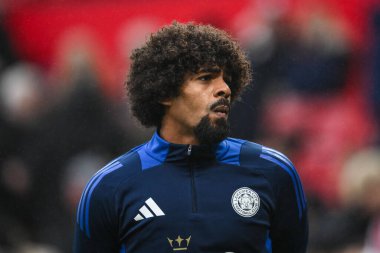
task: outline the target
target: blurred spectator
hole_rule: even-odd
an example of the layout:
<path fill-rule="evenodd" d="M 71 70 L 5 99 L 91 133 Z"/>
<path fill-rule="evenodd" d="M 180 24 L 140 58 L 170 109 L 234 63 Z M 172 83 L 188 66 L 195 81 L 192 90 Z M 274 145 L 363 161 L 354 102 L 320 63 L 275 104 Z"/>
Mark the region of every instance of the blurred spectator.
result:
<path fill-rule="evenodd" d="M 368 217 L 359 209 L 349 208 L 333 212 L 327 212 L 318 218 L 317 222 L 313 224 L 315 226 L 311 232 L 309 238 L 309 253 L 362 253 L 365 237 L 366 230 L 369 222 Z"/>
<path fill-rule="evenodd" d="M 30 151 L 34 149 L 41 136 L 40 125 L 45 111 L 46 101 L 42 74 L 36 67 L 29 64 L 20 64 L 6 69 L 0 79 L 0 158 L 0 196 L 1 202 L 6 204 L 0 205 L 0 218 L 5 220 L 2 223 L 0 234 L 0 241 L 4 245 L 10 246 L 16 243 L 22 243 L 23 240 L 30 240 L 32 236 L 33 232 L 34 223 L 32 218 L 33 214 L 33 187 L 35 187 L 34 175 L 33 158 Z"/>
<path fill-rule="evenodd" d="M 90 152 L 108 158 L 125 152 L 128 141 L 125 131 L 114 118 L 115 106 L 109 102 L 102 92 L 95 61 L 91 57 L 91 48 L 84 45 L 72 44 L 74 51 L 66 50 L 67 56 L 62 58 L 64 62 L 59 65 L 63 67 L 65 71 L 57 72 L 64 74 L 58 79 L 63 82 L 59 86 L 59 96 L 55 97 L 55 102 L 50 114 L 43 121 L 44 136 L 35 147 L 36 186 L 35 195 L 39 197 L 34 203 L 38 211 L 35 216 L 35 221 L 40 224 L 36 234 L 38 241 L 53 243 L 66 251 L 70 251 L 70 247 L 72 239 L 68 234 L 74 224 L 74 214 L 72 209 L 66 207 L 73 204 L 66 201 L 73 201 L 67 193 L 67 182 L 64 181 L 68 171 L 67 163 L 80 154 Z M 94 169 L 99 169 L 103 166 L 96 163 Z M 72 194 L 78 189 L 74 187 Z M 79 166 L 74 167 L 79 170 Z"/>
<path fill-rule="evenodd" d="M 313 194 L 317 196 L 330 206 L 336 206 L 338 202 L 338 190 L 337 183 L 343 163 L 347 155 L 354 150 L 364 147 L 370 143 L 373 135 L 373 128 L 368 117 L 368 113 L 353 100 L 340 95 L 330 97 L 318 96 L 313 97 L 300 95 L 296 93 L 282 93 L 267 99 L 263 120 L 267 133 L 263 135 L 264 141 L 267 145 L 276 147 L 282 150 L 293 158 L 303 180 L 304 186 L 308 194 Z"/>
<path fill-rule="evenodd" d="M 47 92 L 44 88 L 44 80 L 43 73 L 35 66 L 25 63 L 20 63 L 6 70 L 1 77 L 0 96 L 1 112 L 6 119 L 11 123 L 18 125 L 23 125 L 32 127 L 34 125 L 38 125 L 38 121 L 46 111 L 48 101 L 45 96 Z"/>
<path fill-rule="evenodd" d="M 380 148 L 371 148 L 358 151 L 349 156 L 345 162 L 339 180 L 339 191 L 342 202 L 339 209 L 333 210 L 327 210 L 312 218 L 310 234 L 310 253 L 375 253 L 380 252 L 380 152 Z M 310 205 L 311 211 L 315 210 L 313 205 Z"/>
<path fill-rule="evenodd" d="M 232 116 L 232 128 L 234 136 L 241 138 L 253 139 L 266 134 L 271 135 L 266 129 L 266 125 L 258 122 L 266 114 L 265 107 L 272 102 L 271 97 L 287 92 L 291 92 L 312 98 L 322 96 L 332 97 L 341 93 L 345 85 L 351 59 L 351 53 L 349 41 L 339 20 L 326 11 L 320 10 L 311 13 L 306 20 L 298 21 L 281 15 L 275 19 L 264 20 L 253 25 L 251 36 L 244 43 L 248 51 L 253 65 L 254 75 L 254 81 L 253 88 L 247 90 L 235 106 Z"/>
<path fill-rule="evenodd" d="M 300 34 L 298 40 L 287 48 L 287 57 L 280 63 L 284 68 L 287 82 L 290 88 L 300 92 L 305 92 L 312 96 L 321 95 L 331 96 L 337 91 L 341 91 L 345 84 L 349 68 L 351 53 L 349 42 L 343 26 L 338 18 L 333 16 L 325 10 L 320 9 L 312 12 L 301 24 Z"/>
<path fill-rule="evenodd" d="M 262 20 L 259 22 L 251 25 L 251 29 L 246 31 L 247 35 L 242 35 L 244 38 L 243 44 L 246 48 L 253 68 L 253 85 L 244 91 L 241 97 L 235 104 L 231 116 L 232 135 L 239 138 L 255 140 L 264 134 L 266 126 L 260 121 L 265 113 L 263 106 L 269 95 L 283 91 L 286 83 L 286 72 L 284 63 L 288 61 L 293 55 L 288 53 L 294 46 L 298 35 L 292 23 L 284 18 L 280 18 L 273 20 Z"/>
<path fill-rule="evenodd" d="M 360 215 L 364 215 L 370 217 L 370 223 L 367 229 L 365 246 L 363 253 L 373 253 L 380 252 L 380 148 L 374 148 L 370 149 L 366 149 L 353 154 L 347 161 L 343 169 L 340 184 L 340 190 L 345 208 L 360 207 Z"/>

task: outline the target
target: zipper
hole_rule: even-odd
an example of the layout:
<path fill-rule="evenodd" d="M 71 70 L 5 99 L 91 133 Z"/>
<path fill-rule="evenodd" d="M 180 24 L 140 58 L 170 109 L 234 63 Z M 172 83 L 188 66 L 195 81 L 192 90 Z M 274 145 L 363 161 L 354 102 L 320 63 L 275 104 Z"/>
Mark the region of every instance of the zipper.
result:
<path fill-rule="evenodd" d="M 192 145 L 189 145 L 188 147 L 187 154 L 189 158 L 190 171 L 191 189 L 192 208 L 192 212 L 195 213 L 198 211 L 197 202 L 197 196 L 195 182 L 195 173 L 194 169 L 195 166 L 193 161 L 192 161 L 190 156 L 192 151 Z"/>
<path fill-rule="evenodd" d="M 192 147 L 191 143 L 188 147 L 187 154 L 189 157 L 191 155 Z"/>
<path fill-rule="evenodd" d="M 192 212 L 195 213 L 198 211 L 197 202 L 197 196 L 195 184 L 194 166 L 192 164 L 190 169 L 191 181 L 191 186 L 192 204 Z"/>

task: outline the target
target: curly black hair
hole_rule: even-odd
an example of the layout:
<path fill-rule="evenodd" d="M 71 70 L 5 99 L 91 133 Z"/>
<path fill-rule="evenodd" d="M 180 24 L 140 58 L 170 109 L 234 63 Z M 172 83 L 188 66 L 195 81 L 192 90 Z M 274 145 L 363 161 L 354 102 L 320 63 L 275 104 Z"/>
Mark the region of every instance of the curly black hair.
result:
<path fill-rule="evenodd" d="M 229 34 L 210 25 L 203 25 L 191 23 L 182 24 L 174 21 L 171 25 L 165 26 L 155 33 L 151 35 L 147 42 L 141 47 L 134 50 L 130 58 L 131 62 L 130 70 L 126 82 L 126 88 L 133 115 L 139 120 L 141 124 L 147 127 L 155 126 L 159 127 L 166 108 L 160 102 L 166 99 L 175 97 L 179 95 L 180 87 L 184 83 L 186 74 L 193 73 L 197 73 L 201 68 L 218 66 L 231 77 L 230 87 L 232 100 L 237 96 L 243 87 L 250 83 L 251 79 L 251 66 L 245 54 L 235 40 L 233 40 Z"/>

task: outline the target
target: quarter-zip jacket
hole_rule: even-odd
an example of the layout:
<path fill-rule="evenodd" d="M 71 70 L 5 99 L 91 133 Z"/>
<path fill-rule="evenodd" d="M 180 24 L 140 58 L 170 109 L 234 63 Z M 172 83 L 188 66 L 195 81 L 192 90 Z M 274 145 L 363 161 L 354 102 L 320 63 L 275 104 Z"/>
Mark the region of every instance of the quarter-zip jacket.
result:
<path fill-rule="evenodd" d="M 174 144 L 167 142 L 155 133 L 150 141 L 135 148 L 111 162 L 93 176 L 84 190 L 77 211 L 77 220 L 74 244 L 74 252 L 116 252 L 139 253 L 169 253 L 173 252 L 194 253 L 228 252 L 239 253 L 305 253 L 308 233 L 306 211 L 306 202 L 299 177 L 292 163 L 282 154 L 272 149 L 244 140 L 228 138 L 213 147 Z"/>

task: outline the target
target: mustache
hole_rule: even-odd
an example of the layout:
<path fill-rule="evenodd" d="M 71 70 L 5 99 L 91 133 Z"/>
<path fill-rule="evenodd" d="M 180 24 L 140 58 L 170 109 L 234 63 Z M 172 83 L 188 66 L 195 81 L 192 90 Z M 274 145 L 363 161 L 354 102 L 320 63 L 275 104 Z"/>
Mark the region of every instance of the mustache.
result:
<path fill-rule="evenodd" d="M 227 106 L 230 111 L 230 109 L 231 105 L 229 100 L 225 98 L 221 98 L 210 106 L 210 109 L 213 110 L 217 107 L 220 106 Z"/>

